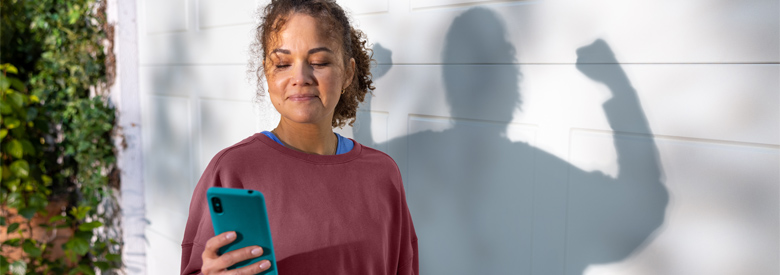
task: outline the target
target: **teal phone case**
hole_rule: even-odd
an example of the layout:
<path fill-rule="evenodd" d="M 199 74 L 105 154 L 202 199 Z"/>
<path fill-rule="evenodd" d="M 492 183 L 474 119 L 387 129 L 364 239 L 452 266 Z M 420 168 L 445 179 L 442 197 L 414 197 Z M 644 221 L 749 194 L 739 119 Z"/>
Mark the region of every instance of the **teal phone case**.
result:
<path fill-rule="evenodd" d="M 267 260 L 271 261 L 271 268 L 259 274 L 277 274 L 275 256 L 264 196 L 261 192 L 255 190 L 215 187 L 210 187 L 207 191 L 207 197 L 214 231 L 216 235 L 229 231 L 236 231 L 237 239 L 233 242 L 217 250 L 219 255 L 237 249 L 253 245 L 259 245 L 263 250 L 262 256 L 237 263 L 227 269 L 234 269 L 254 264 L 262 260 Z"/>

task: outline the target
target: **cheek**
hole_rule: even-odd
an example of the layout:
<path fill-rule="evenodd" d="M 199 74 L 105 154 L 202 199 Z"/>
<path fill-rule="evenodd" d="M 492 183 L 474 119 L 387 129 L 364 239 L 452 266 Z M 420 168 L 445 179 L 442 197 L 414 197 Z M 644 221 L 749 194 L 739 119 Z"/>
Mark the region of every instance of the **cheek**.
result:
<path fill-rule="evenodd" d="M 283 75 L 277 74 L 267 74 L 266 77 L 269 93 L 277 93 L 282 92 L 285 84 L 285 78 Z"/>
<path fill-rule="evenodd" d="M 340 93 L 342 78 L 341 74 L 336 70 L 324 70 L 319 72 L 315 72 L 314 76 L 318 81 L 320 86 L 326 87 L 329 91 L 336 90 Z"/>
<path fill-rule="evenodd" d="M 271 101 L 271 103 L 275 106 L 279 105 L 281 102 L 280 98 L 283 93 L 283 86 L 279 82 L 279 78 L 270 74 L 266 74 L 267 92 Z"/>

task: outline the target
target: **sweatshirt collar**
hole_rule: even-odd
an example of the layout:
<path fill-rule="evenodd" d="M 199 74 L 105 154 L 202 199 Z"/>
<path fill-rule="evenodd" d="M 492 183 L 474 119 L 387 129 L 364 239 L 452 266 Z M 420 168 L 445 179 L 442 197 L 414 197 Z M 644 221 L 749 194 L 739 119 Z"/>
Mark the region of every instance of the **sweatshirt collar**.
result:
<path fill-rule="evenodd" d="M 266 145 L 276 150 L 285 155 L 312 163 L 323 164 L 338 164 L 348 162 L 360 156 L 363 146 L 352 139 L 354 146 L 349 152 L 337 155 L 322 155 L 310 154 L 294 150 L 286 147 L 278 143 L 262 133 L 255 133 L 254 138 L 262 142 Z"/>

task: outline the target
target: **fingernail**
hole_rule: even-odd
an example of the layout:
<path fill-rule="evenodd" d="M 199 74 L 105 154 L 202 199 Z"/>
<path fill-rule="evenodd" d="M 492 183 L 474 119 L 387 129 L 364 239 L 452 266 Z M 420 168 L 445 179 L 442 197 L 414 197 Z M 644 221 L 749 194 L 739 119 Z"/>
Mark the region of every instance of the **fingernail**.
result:
<path fill-rule="evenodd" d="M 270 267 L 270 262 L 266 261 L 263 261 L 260 265 L 261 270 L 262 269 L 266 269 Z"/>
<path fill-rule="evenodd" d="M 231 232 L 226 235 L 226 239 L 233 239 L 235 237 L 235 233 L 233 232 Z"/>
<path fill-rule="evenodd" d="M 260 248 L 256 248 L 252 250 L 251 249 L 251 254 L 255 255 L 259 255 L 261 253 L 261 249 Z"/>

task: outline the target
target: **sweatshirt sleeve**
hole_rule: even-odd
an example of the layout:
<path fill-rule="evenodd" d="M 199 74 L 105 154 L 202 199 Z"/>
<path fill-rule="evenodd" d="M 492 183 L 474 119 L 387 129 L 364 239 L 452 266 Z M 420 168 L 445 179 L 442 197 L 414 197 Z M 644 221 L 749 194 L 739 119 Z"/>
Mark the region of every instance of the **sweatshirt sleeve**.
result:
<path fill-rule="evenodd" d="M 418 239 L 414 227 L 411 215 L 407 204 L 405 191 L 401 182 L 400 187 L 401 194 L 400 198 L 401 202 L 401 248 L 399 258 L 398 274 L 403 275 L 414 275 L 419 274 L 419 266 Z M 398 176 L 400 183 L 400 172 Z"/>
<path fill-rule="evenodd" d="M 201 274 L 200 270 L 202 265 L 202 260 L 201 255 L 204 249 L 206 241 L 215 235 L 211 223 L 206 196 L 207 189 L 212 186 L 222 186 L 216 164 L 218 159 L 221 154 L 217 154 L 202 175 L 193 193 L 189 209 L 188 221 L 187 221 L 182 245 L 181 274 Z"/>
<path fill-rule="evenodd" d="M 398 274 L 409 275 L 414 275 L 419 274 L 419 265 L 418 244 L 418 240 L 412 223 L 411 216 L 409 216 L 408 221 L 408 226 L 405 231 L 403 239 L 407 242 L 405 246 L 407 248 L 401 251 L 400 259 L 405 259 L 401 264 L 398 269 Z M 408 209 L 407 212 L 408 215 Z"/>

